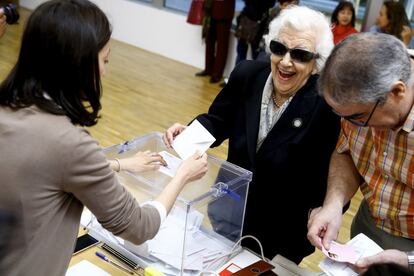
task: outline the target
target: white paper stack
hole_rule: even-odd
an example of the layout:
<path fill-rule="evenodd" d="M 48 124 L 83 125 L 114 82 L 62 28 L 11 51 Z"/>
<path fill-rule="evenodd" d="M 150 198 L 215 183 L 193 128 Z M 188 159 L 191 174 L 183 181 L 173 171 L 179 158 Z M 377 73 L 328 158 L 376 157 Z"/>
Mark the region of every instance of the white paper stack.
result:
<path fill-rule="evenodd" d="M 373 241 L 364 234 L 360 233 L 348 242 L 347 241 L 347 245 L 351 245 L 356 253 L 358 259 L 365 257 L 372 256 L 384 250 Z M 345 262 L 338 262 L 328 258 L 326 258 L 318 265 L 327 275 L 334 276 L 357 276 L 358 274 L 352 269 L 350 264 Z"/>

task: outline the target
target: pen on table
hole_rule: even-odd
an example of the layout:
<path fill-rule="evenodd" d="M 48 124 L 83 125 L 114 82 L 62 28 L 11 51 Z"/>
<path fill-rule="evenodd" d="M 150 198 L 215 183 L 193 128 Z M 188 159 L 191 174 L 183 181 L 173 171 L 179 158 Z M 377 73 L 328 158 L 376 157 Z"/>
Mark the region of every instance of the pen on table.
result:
<path fill-rule="evenodd" d="M 96 251 L 95 253 L 98 257 L 107 262 L 128 273 L 130 274 L 134 274 L 135 273 L 131 270 L 125 267 L 124 267 L 117 263 L 113 261 L 106 257 L 103 253 Z"/>

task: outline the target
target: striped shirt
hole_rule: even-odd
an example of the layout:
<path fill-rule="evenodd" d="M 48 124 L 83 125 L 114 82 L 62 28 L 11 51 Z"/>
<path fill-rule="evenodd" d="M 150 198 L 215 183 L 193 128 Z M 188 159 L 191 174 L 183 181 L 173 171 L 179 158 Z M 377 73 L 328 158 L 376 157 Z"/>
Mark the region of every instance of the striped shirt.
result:
<path fill-rule="evenodd" d="M 360 188 L 369 206 L 370 212 L 375 222 L 377 227 L 393 235 L 407 238 L 414 239 L 414 195 L 413 191 L 414 183 L 414 105 L 402 127 L 396 130 L 386 129 L 377 129 L 369 127 L 358 127 L 343 119 L 340 137 L 337 146 L 338 153 L 349 152 L 360 175 L 363 177 L 364 181 Z"/>

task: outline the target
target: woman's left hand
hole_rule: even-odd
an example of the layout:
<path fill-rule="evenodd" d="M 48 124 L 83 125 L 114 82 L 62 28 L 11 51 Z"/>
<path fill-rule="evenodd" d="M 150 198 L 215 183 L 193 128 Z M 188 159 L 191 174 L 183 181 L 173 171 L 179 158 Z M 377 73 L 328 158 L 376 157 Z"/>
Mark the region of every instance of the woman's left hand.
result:
<path fill-rule="evenodd" d="M 140 151 L 133 156 L 127 158 L 119 159 L 120 167 L 121 170 L 124 170 L 137 173 L 147 171 L 156 170 L 165 162 L 163 158 L 157 153 L 148 151 L 142 152 Z"/>
<path fill-rule="evenodd" d="M 389 249 L 381 252 L 375 255 L 363 258 L 356 262 L 354 268 L 358 273 L 362 273 L 366 271 L 371 265 L 385 263 L 392 263 L 408 268 L 408 260 L 407 255 L 405 252 L 393 249 Z"/>

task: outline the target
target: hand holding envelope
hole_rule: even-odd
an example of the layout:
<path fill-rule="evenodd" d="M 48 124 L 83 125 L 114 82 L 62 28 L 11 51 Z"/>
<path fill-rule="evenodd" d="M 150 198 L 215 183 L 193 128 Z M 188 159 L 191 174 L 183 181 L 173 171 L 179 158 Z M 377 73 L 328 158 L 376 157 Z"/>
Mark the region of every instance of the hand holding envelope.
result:
<path fill-rule="evenodd" d="M 209 133 L 199 121 L 194 120 L 183 132 L 174 139 L 172 146 L 177 153 L 180 157 L 180 158 L 184 160 L 191 156 L 198 150 L 201 154 L 205 153 L 208 148 L 213 144 L 216 139 Z"/>
<path fill-rule="evenodd" d="M 189 126 L 185 128 L 181 125 L 175 124 L 172 128 L 176 126 L 180 126 L 180 132 L 182 128 L 183 129 L 181 133 L 175 137 L 175 138 L 172 142 L 172 146 L 180 157 L 179 158 L 166 151 L 162 151 L 158 153 L 162 158 L 167 165 L 159 167 L 159 171 L 173 178 L 176 174 L 178 169 L 183 161 L 193 155 L 197 151 L 199 151 L 200 155 L 204 154 L 205 152 L 211 145 L 216 139 L 203 127 L 199 121 L 194 120 Z M 163 136 L 164 142 L 169 147 L 170 140 Z"/>

